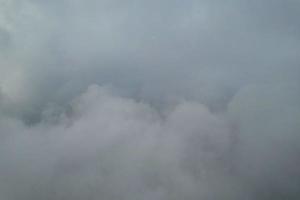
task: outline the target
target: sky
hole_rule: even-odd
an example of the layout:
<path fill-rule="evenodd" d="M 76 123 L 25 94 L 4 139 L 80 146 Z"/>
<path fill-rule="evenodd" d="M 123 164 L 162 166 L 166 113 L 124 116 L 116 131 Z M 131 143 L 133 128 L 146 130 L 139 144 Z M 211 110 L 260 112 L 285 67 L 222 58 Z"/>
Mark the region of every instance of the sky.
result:
<path fill-rule="evenodd" d="M 221 199 L 236 200 L 299 199 L 300 193 L 300 145 L 300 1 L 294 0 L 188 0 L 184 1 L 174 0 L 122 0 L 0 0 L 0 200 L 80 200 L 93 199 L 114 200 L 118 199 L 131 200 L 202 200 Z"/>

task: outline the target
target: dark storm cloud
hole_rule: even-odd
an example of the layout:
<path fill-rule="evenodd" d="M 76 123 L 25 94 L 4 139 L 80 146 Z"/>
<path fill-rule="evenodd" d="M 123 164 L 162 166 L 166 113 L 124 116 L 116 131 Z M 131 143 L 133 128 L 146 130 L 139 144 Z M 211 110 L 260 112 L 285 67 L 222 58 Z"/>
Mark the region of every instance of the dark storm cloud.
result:
<path fill-rule="evenodd" d="M 1 140 L 0 172 L 5 178 L 0 183 L 0 197 L 7 199 L 163 199 L 298 199 L 299 194 L 300 174 L 298 169 L 300 149 L 296 146 L 299 141 L 300 57 L 299 19 L 300 3 L 295 0 L 253 1 L 243 0 L 162 1 L 72 0 L 53 1 L 35 0 L 0 0 L 0 136 Z"/>

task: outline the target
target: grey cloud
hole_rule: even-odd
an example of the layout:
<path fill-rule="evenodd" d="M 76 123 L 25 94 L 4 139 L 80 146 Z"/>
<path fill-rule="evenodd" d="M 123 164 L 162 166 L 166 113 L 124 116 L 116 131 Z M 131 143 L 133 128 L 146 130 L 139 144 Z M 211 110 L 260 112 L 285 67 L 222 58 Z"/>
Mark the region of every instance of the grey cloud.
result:
<path fill-rule="evenodd" d="M 0 0 L 0 133 L 2 150 L 0 154 L 0 173 L 4 175 L 7 181 L 1 181 L 0 194 L 5 199 L 95 199 L 99 198 L 114 199 L 221 199 L 297 199 L 299 182 L 298 158 L 299 126 L 299 90 L 300 80 L 299 55 L 300 51 L 299 22 L 300 4 L 295 0 L 254 1 L 216 0 L 159 1 L 75 0 L 50 1 L 40 0 Z"/>
<path fill-rule="evenodd" d="M 299 107 L 298 103 L 300 99 L 298 84 L 294 84 L 278 83 L 276 88 L 273 84 L 252 85 L 245 88 L 237 94 L 230 104 L 230 112 L 239 123 L 240 131 L 239 137 L 240 143 L 239 152 L 239 156 L 241 160 L 239 164 L 243 174 L 248 179 L 254 183 L 257 190 L 267 198 L 278 199 L 285 197 L 292 198 L 296 198 L 299 194 L 298 188 L 300 175 L 297 166 L 299 161 L 298 157 L 300 150 L 298 146 L 299 136 Z M 270 188 L 276 192 L 270 193 Z"/>
<path fill-rule="evenodd" d="M 87 198 L 96 199 L 100 198 L 107 199 L 121 198 L 126 199 L 153 199 L 194 199 L 200 197 L 207 199 L 220 197 L 230 199 L 240 196 L 240 191 L 235 189 L 240 183 L 230 176 L 230 163 L 228 154 L 230 149 L 230 125 L 221 117 L 215 116 L 205 107 L 198 103 L 185 102 L 178 105 L 163 117 L 146 104 L 133 101 L 133 100 L 112 95 L 107 89 L 92 85 L 85 94 L 75 100 L 72 104 L 73 113 L 71 117 L 61 116 L 61 120 L 55 125 L 43 123 L 35 127 L 25 127 L 18 120 L 2 121 L 1 127 L 6 133 L 1 144 L 1 153 L 2 163 L 0 168 L 1 175 L 6 181 L 0 181 L 1 187 L 6 189 L 1 192 L 1 197 L 7 199 L 37 199 L 41 198 L 60 199 L 82 199 Z M 227 187 L 223 187 L 226 181 Z"/>

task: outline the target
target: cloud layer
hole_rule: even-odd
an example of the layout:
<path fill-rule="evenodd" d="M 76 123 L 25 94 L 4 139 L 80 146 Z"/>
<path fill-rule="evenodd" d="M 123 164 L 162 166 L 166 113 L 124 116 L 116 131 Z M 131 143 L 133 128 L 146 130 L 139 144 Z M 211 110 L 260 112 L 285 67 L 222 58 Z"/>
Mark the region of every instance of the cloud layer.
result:
<path fill-rule="evenodd" d="M 300 183 L 299 159 L 300 103 L 300 78 L 299 55 L 300 51 L 299 24 L 300 3 L 294 0 L 254 1 L 210 1 L 206 0 L 164 1 L 70 0 L 54 1 L 32 0 L 0 0 L 0 177 L 0 199 L 33 199 L 180 199 L 298 199 Z"/>

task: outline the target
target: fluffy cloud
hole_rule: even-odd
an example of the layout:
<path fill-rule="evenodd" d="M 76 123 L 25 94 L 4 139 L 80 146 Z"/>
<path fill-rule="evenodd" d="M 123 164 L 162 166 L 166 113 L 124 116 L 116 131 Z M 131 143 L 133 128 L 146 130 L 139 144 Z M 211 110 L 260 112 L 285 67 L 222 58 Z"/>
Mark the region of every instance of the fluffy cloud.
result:
<path fill-rule="evenodd" d="M 161 1 L 73 0 L 50 1 L 38 0 L 0 0 L 0 175 L 0 197 L 13 200 L 26 199 L 182 199 L 298 199 L 299 180 L 298 157 L 300 99 L 299 88 L 300 82 L 299 57 L 300 47 L 298 18 L 300 6 L 298 2 L 291 0 L 258 1 L 214 0 Z"/>
<path fill-rule="evenodd" d="M 82 199 L 87 198 L 96 199 L 100 197 L 106 199 L 120 198 L 125 199 L 171 199 L 220 198 L 229 199 L 236 198 L 240 195 L 240 183 L 235 180 L 230 171 L 232 167 L 231 147 L 233 142 L 230 124 L 220 116 L 215 116 L 204 106 L 198 103 L 182 102 L 164 114 L 160 114 L 148 105 L 134 100 L 113 95 L 109 89 L 93 85 L 84 94 L 74 100 L 68 114 L 62 115 L 58 122 L 45 122 L 33 127 L 26 127 L 17 120 L 1 120 L 1 130 L 7 134 L 2 135 L 1 154 L 1 197 L 5 199 L 37 199 L 41 198 L 60 199 Z"/>

